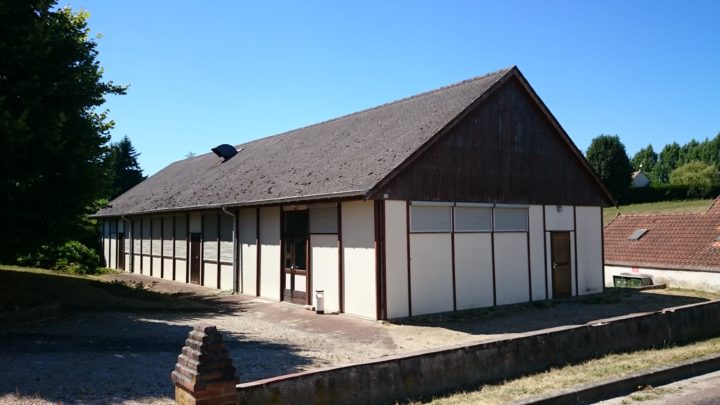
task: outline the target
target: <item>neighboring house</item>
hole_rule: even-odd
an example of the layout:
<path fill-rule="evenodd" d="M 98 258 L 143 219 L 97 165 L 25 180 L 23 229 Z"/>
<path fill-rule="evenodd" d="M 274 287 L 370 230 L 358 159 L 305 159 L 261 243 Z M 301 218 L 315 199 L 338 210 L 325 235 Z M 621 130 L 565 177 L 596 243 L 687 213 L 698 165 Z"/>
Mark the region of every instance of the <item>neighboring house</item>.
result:
<path fill-rule="evenodd" d="M 224 149 L 229 159 L 225 160 L 211 153 L 175 162 L 111 202 L 94 216 L 101 221 L 104 257 L 109 267 L 181 282 L 188 282 L 276 300 L 315 306 L 315 290 L 324 290 L 325 311 L 337 311 L 374 320 L 523 302 L 603 291 L 601 207 L 615 203 L 585 159 L 515 66 L 490 74 L 321 123 Z"/>
<path fill-rule="evenodd" d="M 663 283 L 676 287 L 714 291 L 720 291 L 720 200 L 716 200 L 707 212 L 699 213 L 632 215 L 619 215 L 604 228 L 605 282 L 609 287 L 613 282 L 613 276 L 625 273 L 636 273 L 650 275 L 655 283 Z"/>
<path fill-rule="evenodd" d="M 639 188 L 646 187 L 650 184 L 650 180 L 641 169 L 632 173 L 632 178 L 631 187 L 634 188 Z"/>

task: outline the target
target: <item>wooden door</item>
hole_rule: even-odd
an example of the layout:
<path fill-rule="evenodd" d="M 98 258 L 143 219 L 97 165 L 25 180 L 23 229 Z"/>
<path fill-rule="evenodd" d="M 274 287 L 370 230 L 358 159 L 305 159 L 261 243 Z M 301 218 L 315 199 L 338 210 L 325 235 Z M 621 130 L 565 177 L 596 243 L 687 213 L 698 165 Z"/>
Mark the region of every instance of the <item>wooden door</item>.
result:
<path fill-rule="evenodd" d="M 200 233 L 192 233 L 190 236 L 190 282 L 193 284 L 200 284 L 201 276 L 201 257 L 202 239 Z"/>
<path fill-rule="evenodd" d="M 571 296 L 572 292 L 571 283 L 572 283 L 571 270 L 570 232 L 551 232 L 551 252 L 552 274 L 553 296 L 555 298 Z"/>
<path fill-rule="evenodd" d="M 117 261 L 117 265 L 118 269 L 125 270 L 125 240 L 124 233 L 117 233 L 117 240 L 118 244 L 117 248 L 118 256 Z"/>
<path fill-rule="evenodd" d="M 288 211 L 283 213 L 283 234 L 282 238 L 283 246 L 283 300 L 301 305 L 309 304 L 308 284 L 310 275 L 309 262 L 309 228 L 308 211 Z"/>

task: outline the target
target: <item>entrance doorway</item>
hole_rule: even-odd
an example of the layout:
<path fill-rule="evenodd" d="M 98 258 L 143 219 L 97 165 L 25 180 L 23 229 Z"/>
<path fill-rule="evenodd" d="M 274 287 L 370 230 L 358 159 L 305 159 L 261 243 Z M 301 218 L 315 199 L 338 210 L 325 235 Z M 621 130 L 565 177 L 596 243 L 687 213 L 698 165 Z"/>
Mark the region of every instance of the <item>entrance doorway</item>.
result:
<path fill-rule="evenodd" d="M 200 284 L 201 274 L 201 255 L 202 241 L 201 234 L 197 233 L 191 233 L 190 236 L 190 282 L 193 284 Z"/>
<path fill-rule="evenodd" d="M 308 211 L 285 211 L 283 214 L 283 231 L 282 235 L 283 251 L 283 259 L 282 263 L 283 271 L 283 300 L 301 305 L 309 304 L 310 295 L 308 295 L 310 270 L 309 269 L 309 221 Z"/>
<path fill-rule="evenodd" d="M 572 292 L 571 283 L 571 263 L 570 240 L 570 232 L 551 232 L 551 251 L 552 273 L 553 297 L 558 298 L 571 296 Z"/>

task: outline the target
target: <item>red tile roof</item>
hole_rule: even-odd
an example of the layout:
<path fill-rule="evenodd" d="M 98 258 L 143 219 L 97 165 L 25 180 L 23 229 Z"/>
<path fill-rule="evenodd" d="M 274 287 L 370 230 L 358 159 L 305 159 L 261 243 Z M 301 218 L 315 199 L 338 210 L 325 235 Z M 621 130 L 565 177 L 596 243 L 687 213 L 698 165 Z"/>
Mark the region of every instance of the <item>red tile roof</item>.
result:
<path fill-rule="evenodd" d="M 718 198 L 706 213 L 633 215 L 620 215 L 604 228 L 604 246 L 605 264 L 657 268 L 720 271 L 720 241 L 715 240 L 720 234 L 720 198 Z M 649 230 L 638 240 L 627 239 L 632 233 L 641 228 Z"/>

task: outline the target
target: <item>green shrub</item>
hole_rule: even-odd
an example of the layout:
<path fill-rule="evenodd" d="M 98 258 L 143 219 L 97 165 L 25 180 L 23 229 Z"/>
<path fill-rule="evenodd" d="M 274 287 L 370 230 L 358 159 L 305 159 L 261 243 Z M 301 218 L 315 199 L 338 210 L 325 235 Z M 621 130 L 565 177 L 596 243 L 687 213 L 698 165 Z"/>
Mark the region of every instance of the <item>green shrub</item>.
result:
<path fill-rule="evenodd" d="M 75 241 L 68 241 L 57 249 L 57 259 L 54 266 L 55 269 L 66 271 L 75 274 L 95 274 L 99 263 L 99 257 L 96 252 L 79 242 Z"/>
<path fill-rule="evenodd" d="M 69 241 L 60 246 L 43 246 L 36 252 L 24 256 L 18 257 L 17 261 L 19 265 L 44 268 L 67 272 L 73 274 L 96 274 L 98 269 L 99 257 L 97 253 L 92 249 L 77 241 Z"/>

